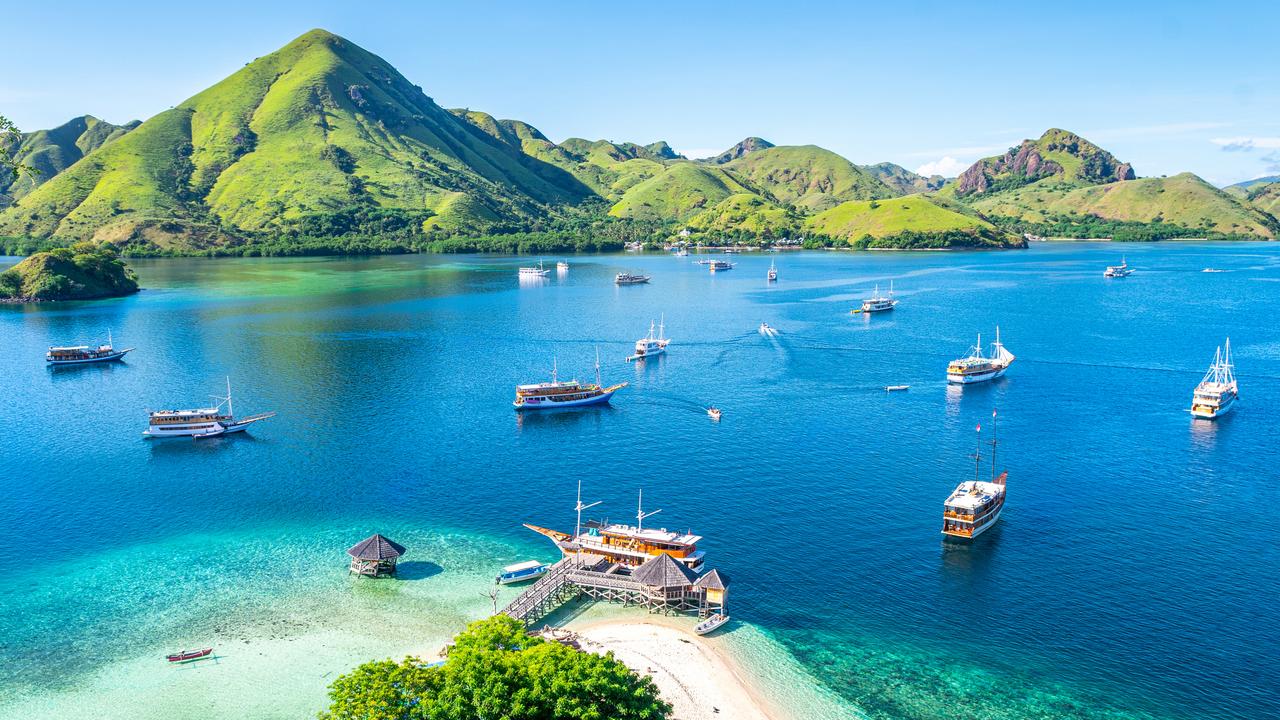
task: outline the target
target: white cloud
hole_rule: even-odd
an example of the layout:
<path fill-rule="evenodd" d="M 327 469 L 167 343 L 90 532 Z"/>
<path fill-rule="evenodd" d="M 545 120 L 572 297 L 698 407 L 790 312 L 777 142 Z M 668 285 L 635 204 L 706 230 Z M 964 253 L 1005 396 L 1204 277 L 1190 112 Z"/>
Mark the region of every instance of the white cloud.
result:
<path fill-rule="evenodd" d="M 1210 142 L 1221 147 L 1226 151 L 1251 151 L 1255 149 L 1280 149 L 1280 137 L 1260 137 L 1239 136 L 1235 137 L 1212 138 Z"/>
<path fill-rule="evenodd" d="M 941 175 L 948 178 L 957 176 L 968 167 L 969 163 L 964 163 L 951 156 L 945 156 L 941 158 L 924 164 L 915 170 L 917 173 L 924 176 Z"/>

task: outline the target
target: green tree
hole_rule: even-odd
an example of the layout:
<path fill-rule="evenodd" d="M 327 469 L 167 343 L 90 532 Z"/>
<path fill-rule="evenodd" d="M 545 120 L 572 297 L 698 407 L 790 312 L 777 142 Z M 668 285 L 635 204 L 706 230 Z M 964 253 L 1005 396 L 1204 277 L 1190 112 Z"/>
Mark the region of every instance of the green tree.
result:
<path fill-rule="evenodd" d="M 0 115 L 0 175 L 16 175 L 22 173 L 34 174 L 39 171 L 18 161 L 15 155 L 21 138 L 21 131 L 6 117 Z"/>
<path fill-rule="evenodd" d="M 529 635 L 519 622 L 503 614 L 471 624 L 458 636 L 445 664 L 432 667 L 413 657 L 398 663 L 389 659 L 366 663 L 336 680 L 330 687 L 331 706 L 318 716 L 323 720 L 668 720 L 672 707 L 660 699 L 651 679 L 639 677 L 611 656 L 581 652 Z"/>

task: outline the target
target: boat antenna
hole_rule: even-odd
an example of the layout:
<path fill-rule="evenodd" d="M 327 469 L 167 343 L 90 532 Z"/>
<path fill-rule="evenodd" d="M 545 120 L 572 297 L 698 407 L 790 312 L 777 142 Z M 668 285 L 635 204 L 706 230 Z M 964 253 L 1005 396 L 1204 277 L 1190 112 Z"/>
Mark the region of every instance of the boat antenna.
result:
<path fill-rule="evenodd" d="M 598 501 L 585 505 L 581 501 L 581 479 L 578 480 L 577 500 L 575 506 L 576 516 L 574 540 L 576 541 L 581 532 L 581 515 L 582 511 L 600 504 L 603 501 Z"/>
<path fill-rule="evenodd" d="M 981 426 L 979 422 L 976 427 L 977 437 L 978 438 L 975 450 L 975 480 L 976 482 L 979 478 L 981 459 L 980 449 L 981 447 Z"/>
<path fill-rule="evenodd" d="M 661 509 L 648 512 L 643 511 L 643 489 L 641 488 L 639 492 L 639 496 L 637 516 L 637 530 L 642 529 L 644 519 L 653 515 L 660 513 Z"/>
<path fill-rule="evenodd" d="M 996 461 L 997 447 L 997 409 L 993 407 L 992 418 L 992 439 L 990 443 L 992 448 L 991 463 L 991 472 L 993 482 L 995 481 L 997 460 Z"/>

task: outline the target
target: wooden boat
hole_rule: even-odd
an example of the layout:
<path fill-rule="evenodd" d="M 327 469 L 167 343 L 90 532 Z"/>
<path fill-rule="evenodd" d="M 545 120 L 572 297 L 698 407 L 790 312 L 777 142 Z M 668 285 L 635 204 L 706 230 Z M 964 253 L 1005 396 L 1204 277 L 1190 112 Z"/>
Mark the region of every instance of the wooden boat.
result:
<path fill-rule="evenodd" d="M 702 622 L 695 626 L 694 633 L 698 635 L 706 635 L 711 633 L 729 621 L 730 615 L 716 613 L 712 615 Z"/>
<path fill-rule="evenodd" d="M 892 385 L 884 387 L 887 392 L 902 391 L 906 391 L 911 387 L 908 385 Z"/>
<path fill-rule="evenodd" d="M 213 647 L 195 650 L 186 650 L 171 654 L 166 656 L 167 661 L 171 663 L 185 663 L 204 658 L 210 656 L 213 651 Z"/>
<path fill-rule="evenodd" d="M 46 354 L 46 361 L 53 366 L 71 365 L 121 360 L 134 348 L 114 349 L 109 329 L 107 342 L 96 347 L 84 346 L 51 346 Z"/>

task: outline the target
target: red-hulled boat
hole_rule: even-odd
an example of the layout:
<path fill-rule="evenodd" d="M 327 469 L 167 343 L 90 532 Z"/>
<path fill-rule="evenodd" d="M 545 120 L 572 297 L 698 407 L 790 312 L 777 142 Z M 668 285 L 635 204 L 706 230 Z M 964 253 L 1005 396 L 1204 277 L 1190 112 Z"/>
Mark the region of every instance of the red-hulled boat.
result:
<path fill-rule="evenodd" d="M 167 655 L 168 662 L 173 663 L 182 663 L 200 659 L 210 656 L 213 651 L 213 647 L 196 650 L 187 650 L 172 654 Z"/>

